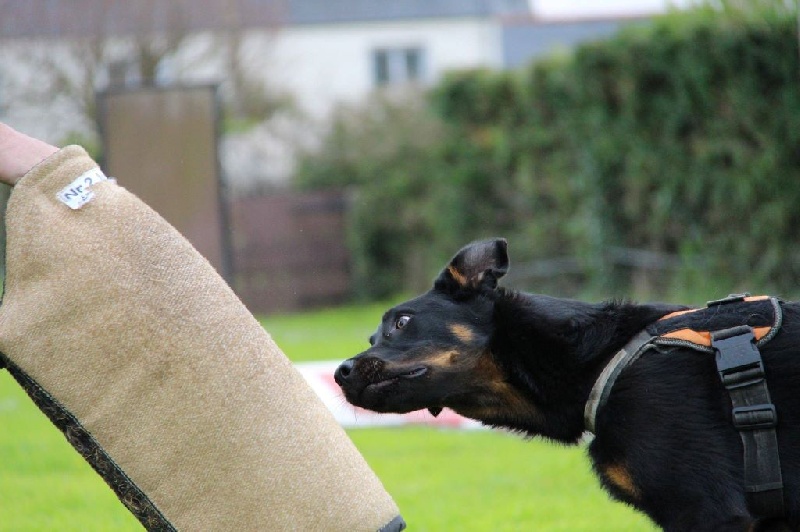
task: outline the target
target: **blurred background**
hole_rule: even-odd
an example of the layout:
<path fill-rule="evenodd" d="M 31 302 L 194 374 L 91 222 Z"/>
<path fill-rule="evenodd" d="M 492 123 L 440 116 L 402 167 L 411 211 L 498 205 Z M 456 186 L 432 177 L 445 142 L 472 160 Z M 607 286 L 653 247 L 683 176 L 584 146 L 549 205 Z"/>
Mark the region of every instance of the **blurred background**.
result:
<path fill-rule="evenodd" d="M 208 257 L 294 361 L 344 359 L 363 349 L 386 304 L 425 288 L 450 256 L 472 239 L 507 236 L 513 265 L 506 284 L 524 290 L 593 300 L 624 297 L 698 304 L 738 291 L 800 297 L 800 43 L 797 0 L 394 0 L 0 0 L 0 121 L 55 144 L 81 143 L 107 171 L 173 223 Z M 651 530 L 651 524 L 601 493 L 582 454 L 479 431 L 443 433 L 410 428 L 402 437 L 385 428 L 350 433 L 397 500 L 414 530 Z M 128 516 L 88 469 L 9 383 L 0 383 L 0 426 L 13 427 L 0 442 L 0 530 L 89 529 L 129 527 Z M 42 498 L 42 485 L 59 486 Z"/>
<path fill-rule="evenodd" d="M 155 207 L 212 260 L 254 312 L 270 313 L 359 300 L 372 300 L 426 288 L 446 259 L 471 239 L 499 235 L 511 240 L 511 286 L 555 295 L 703 301 L 739 290 L 796 295 L 800 270 L 798 234 L 800 103 L 796 2 L 787 0 L 646 1 L 452 0 L 378 2 L 363 0 L 205 0 L 201 1 L 87 0 L 24 2 L 0 1 L 0 120 L 57 144 L 80 143 L 125 185 Z M 180 95 L 206 88 L 212 96 L 187 105 Z M 201 189 L 214 194 L 196 205 L 188 191 Z M 208 130 L 202 140 L 184 138 Z"/>

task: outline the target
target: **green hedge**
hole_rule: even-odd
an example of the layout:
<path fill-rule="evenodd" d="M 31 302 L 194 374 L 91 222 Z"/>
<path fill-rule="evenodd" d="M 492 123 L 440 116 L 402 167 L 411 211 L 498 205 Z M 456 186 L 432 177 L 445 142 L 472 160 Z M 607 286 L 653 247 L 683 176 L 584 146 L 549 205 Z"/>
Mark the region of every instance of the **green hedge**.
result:
<path fill-rule="evenodd" d="M 777 0 L 741 4 L 729 2 L 656 18 L 650 24 L 633 26 L 606 41 L 579 46 L 572 54 L 547 58 L 518 71 L 499 72 L 484 70 L 452 73 L 422 98 L 376 102 L 339 119 L 321 151 L 304 158 L 297 180 L 303 186 L 355 185 L 357 189 L 351 240 L 356 266 L 356 283 L 363 295 L 374 296 L 424 286 L 445 258 L 470 239 L 492 235 L 509 236 L 515 263 L 567 258 L 565 274 L 529 279 L 529 289 L 572 294 L 584 292 L 649 297 L 695 294 L 698 300 L 741 289 L 797 294 L 800 278 L 800 75 L 796 14 Z M 672 258 L 662 270 L 625 265 L 631 249 Z"/>

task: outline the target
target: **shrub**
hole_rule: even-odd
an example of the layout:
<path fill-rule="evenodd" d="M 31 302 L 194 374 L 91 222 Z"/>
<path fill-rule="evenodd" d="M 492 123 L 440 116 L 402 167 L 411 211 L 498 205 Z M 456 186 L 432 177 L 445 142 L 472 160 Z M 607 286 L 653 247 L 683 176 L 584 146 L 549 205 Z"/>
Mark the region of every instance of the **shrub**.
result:
<path fill-rule="evenodd" d="M 779 0 L 751 2 L 720 1 L 653 19 L 650 24 L 630 27 L 608 40 L 579 46 L 572 54 L 545 58 L 517 71 L 476 70 L 451 73 L 427 94 L 399 102 L 379 99 L 359 110 L 340 114 L 321 150 L 305 158 L 298 179 L 306 186 L 356 185 L 351 240 L 359 286 L 366 286 L 364 295 L 379 296 L 424 284 L 448 256 L 470 239 L 499 234 L 511 237 L 516 262 L 559 258 L 564 276 L 534 278 L 527 288 L 573 294 L 589 288 L 606 295 L 627 294 L 662 297 L 677 290 L 700 299 L 743 288 L 796 295 L 800 277 L 800 237 L 795 229 L 800 222 L 800 66 L 794 8 Z M 643 266 L 655 256 L 655 268 Z"/>

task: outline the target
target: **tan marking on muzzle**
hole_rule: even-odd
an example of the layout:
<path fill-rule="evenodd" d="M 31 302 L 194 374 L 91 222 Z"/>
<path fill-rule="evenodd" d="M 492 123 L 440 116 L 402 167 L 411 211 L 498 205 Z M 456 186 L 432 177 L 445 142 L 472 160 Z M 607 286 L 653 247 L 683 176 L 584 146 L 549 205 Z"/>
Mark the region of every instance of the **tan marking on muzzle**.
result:
<path fill-rule="evenodd" d="M 458 357 L 458 350 L 446 350 L 433 353 L 428 357 L 424 361 L 432 366 L 449 366 L 453 364 Z"/>
<path fill-rule="evenodd" d="M 449 329 L 454 336 L 459 340 L 464 343 L 470 343 L 474 338 L 474 331 L 467 326 L 460 324 L 454 323 L 449 325 Z"/>

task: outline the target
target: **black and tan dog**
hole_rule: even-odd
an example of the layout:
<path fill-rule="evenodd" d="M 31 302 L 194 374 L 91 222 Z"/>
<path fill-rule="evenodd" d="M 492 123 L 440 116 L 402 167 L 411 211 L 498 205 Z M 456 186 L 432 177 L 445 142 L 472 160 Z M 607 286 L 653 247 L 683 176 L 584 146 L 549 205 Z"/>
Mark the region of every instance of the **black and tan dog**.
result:
<path fill-rule="evenodd" d="M 473 243 L 460 251 L 439 275 L 430 291 L 387 311 L 367 350 L 343 363 L 334 375 L 349 403 L 378 412 L 406 412 L 428 408 L 435 416 L 445 407 L 492 426 L 567 443 L 578 443 L 589 427 L 595 435 L 589 449 L 597 475 L 612 495 L 646 513 L 665 530 L 795 530 L 800 523 L 800 305 L 766 298 L 738 298 L 739 303 L 694 311 L 675 305 L 616 302 L 593 304 L 517 292 L 498 287 L 496 282 L 508 271 L 507 241 L 498 239 Z M 758 340 L 778 425 L 759 424 L 761 412 L 747 406 L 743 412 L 753 424 L 740 432 L 732 423 L 732 399 L 722 382 L 712 347 L 699 346 L 711 331 L 736 325 L 749 325 Z M 782 486 L 770 484 L 784 501 L 778 518 L 764 519 L 753 510 L 744 476 L 743 439 L 771 431 L 779 449 Z M 609 378 L 611 363 L 644 331 L 646 336 L 633 347 L 639 354 Z M 687 325 L 689 318 L 708 326 L 698 333 Z"/>

